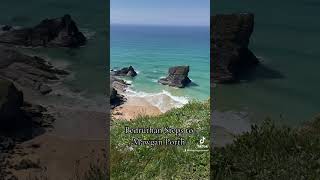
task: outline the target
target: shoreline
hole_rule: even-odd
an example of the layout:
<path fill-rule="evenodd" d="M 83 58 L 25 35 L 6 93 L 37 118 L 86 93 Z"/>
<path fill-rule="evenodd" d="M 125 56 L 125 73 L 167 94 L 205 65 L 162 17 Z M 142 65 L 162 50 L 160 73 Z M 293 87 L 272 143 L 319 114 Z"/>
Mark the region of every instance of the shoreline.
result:
<path fill-rule="evenodd" d="M 122 79 L 122 77 L 111 74 L 110 77 L 111 85 L 110 83 L 111 97 L 111 106 L 112 104 L 111 113 L 112 119 L 117 120 L 126 120 L 130 121 L 135 119 L 141 116 L 158 116 L 165 113 L 170 110 L 176 108 L 180 108 L 189 102 L 188 98 L 183 101 L 178 99 L 183 97 L 177 97 L 172 95 L 168 92 L 164 90 L 162 92 L 154 93 L 148 93 L 141 91 L 137 92 L 131 88 L 132 82 L 128 83 L 128 81 Z"/>

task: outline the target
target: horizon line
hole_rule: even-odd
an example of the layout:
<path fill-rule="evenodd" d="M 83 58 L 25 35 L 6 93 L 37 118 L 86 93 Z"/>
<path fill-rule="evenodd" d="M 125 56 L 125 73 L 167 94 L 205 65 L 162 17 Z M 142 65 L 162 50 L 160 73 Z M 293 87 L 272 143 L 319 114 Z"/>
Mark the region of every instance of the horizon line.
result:
<path fill-rule="evenodd" d="M 210 23 L 206 24 L 139 24 L 131 23 L 133 24 L 127 23 L 110 23 L 110 26 L 115 25 L 123 25 L 138 26 L 173 26 L 188 27 L 210 27 Z"/>

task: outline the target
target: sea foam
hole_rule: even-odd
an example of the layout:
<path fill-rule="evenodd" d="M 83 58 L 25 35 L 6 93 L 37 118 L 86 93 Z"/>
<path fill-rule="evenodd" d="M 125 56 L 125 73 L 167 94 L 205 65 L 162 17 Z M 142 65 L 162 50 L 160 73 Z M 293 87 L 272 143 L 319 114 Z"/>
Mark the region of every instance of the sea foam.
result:
<path fill-rule="evenodd" d="M 169 92 L 165 90 L 162 90 L 162 92 L 156 93 L 138 92 L 131 89 L 127 89 L 126 91 L 126 95 L 129 97 L 138 97 L 143 98 L 152 105 L 158 108 L 163 113 L 173 108 L 179 108 L 183 106 L 189 102 L 187 101 L 189 101 L 187 97 L 175 96 L 173 95 Z"/>

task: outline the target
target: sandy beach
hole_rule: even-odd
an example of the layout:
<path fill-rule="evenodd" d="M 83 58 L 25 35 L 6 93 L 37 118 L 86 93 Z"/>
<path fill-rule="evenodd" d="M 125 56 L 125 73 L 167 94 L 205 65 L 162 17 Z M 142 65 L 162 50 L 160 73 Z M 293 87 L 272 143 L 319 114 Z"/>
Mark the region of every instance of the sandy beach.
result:
<path fill-rule="evenodd" d="M 126 96 L 127 101 L 123 104 L 117 107 L 112 110 L 112 117 L 113 119 L 132 120 L 140 116 L 156 116 L 162 114 L 162 113 L 158 107 L 154 106 L 144 98 L 140 97 L 130 97 Z"/>
<path fill-rule="evenodd" d="M 66 179 L 74 179 L 78 177 L 83 177 L 92 164 L 97 165 L 102 167 L 108 163 L 106 156 L 108 152 L 106 141 L 106 134 L 108 130 L 106 121 L 107 117 L 107 113 L 92 107 L 87 109 L 82 108 L 75 105 L 71 106 L 64 106 L 60 104 L 49 103 L 43 98 L 38 97 L 37 103 L 41 103 L 48 111 L 47 113 L 53 116 L 55 120 L 52 125 L 45 133 L 30 140 L 17 145 L 10 160 L 10 164 L 17 165 L 23 160 L 29 160 L 38 164 L 40 168 L 30 168 L 18 170 L 14 168 L 9 168 L 9 171 L 13 173 L 18 179 L 25 179 L 25 177 L 44 177 L 49 179 L 47 180 Z"/>

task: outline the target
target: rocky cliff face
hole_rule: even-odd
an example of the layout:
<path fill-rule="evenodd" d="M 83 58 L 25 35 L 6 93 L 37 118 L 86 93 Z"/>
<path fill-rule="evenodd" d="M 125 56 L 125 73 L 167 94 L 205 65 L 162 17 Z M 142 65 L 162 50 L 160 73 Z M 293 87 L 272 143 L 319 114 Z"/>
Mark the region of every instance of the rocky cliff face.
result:
<path fill-rule="evenodd" d="M 189 70 L 189 66 L 177 66 L 169 68 L 168 75 L 166 78 L 163 78 L 158 81 L 158 82 L 162 84 L 171 86 L 176 87 L 183 88 L 188 85 L 191 81 L 188 77 Z"/>
<path fill-rule="evenodd" d="M 254 66 L 259 62 L 255 56 L 248 48 L 249 40 L 254 28 L 254 15 L 250 13 L 243 13 L 241 14 L 216 15 L 211 17 L 211 78 L 214 82 L 219 83 L 226 83 L 233 82 L 237 81 L 238 75 L 245 70 Z"/>
<path fill-rule="evenodd" d="M 84 35 L 80 32 L 76 24 L 72 19 L 70 15 L 66 15 L 62 17 L 54 19 L 45 19 L 39 24 L 32 28 L 15 29 L 11 28 L 5 28 L 6 32 L 0 35 L 0 43 L 25 46 L 42 46 L 65 47 L 75 47 L 83 45 L 86 43 L 86 39 Z"/>
<path fill-rule="evenodd" d="M 31 89 L 37 91 L 42 94 L 46 94 L 51 92 L 51 88 L 47 84 L 51 81 L 58 80 L 60 75 L 65 75 L 69 74 L 65 71 L 54 68 L 53 66 L 43 59 L 39 57 L 35 56 L 29 56 L 21 53 L 15 50 L 6 48 L 0 46 L 0 76 L 5 77 L 3 78 L 9 79 L 17 83 L 23 87 Z"/>

